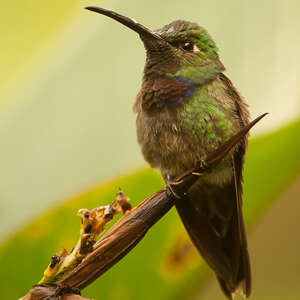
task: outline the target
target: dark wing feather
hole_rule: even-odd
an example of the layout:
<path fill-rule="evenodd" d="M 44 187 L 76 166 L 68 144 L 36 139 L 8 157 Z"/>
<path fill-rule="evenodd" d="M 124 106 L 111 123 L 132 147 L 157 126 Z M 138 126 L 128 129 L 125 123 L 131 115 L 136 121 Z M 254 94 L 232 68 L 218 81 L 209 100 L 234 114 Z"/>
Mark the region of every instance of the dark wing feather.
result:
<path fill-rule="evenodd" d="M 176 202 L 176 208 L 193 242 L 203 257 L 216 274 L 222 289 L 226 296 L 231 299 L 232 295 L 240 287 L 245 295 L 249 296 L 251 288 L 250 266 L 244 225 L 241 207 L 241 190 L 239 187 L 239 180 L 235 179 L 224 187 L 211 186 L 207 184 L 200 184 L 198 188 L 194 188 L 192 193 L 189 193 L 186 198 Z"/>
<path fill-rule="evenodd" d="M 233 180 L 223 187 L 202 184 L 191 193 L 185 199 L 177 201 L 176 206 L 178 212 L 193 242 L 203 257 L 215 272 L 223 291 L 227 297 L 231 299 L 233 293 L 240 287 L 247 298 L 250 294 L 251 290 L 251 275 L 245 228 L 242 212 L 242 171 L 248 136 L 246 136 L 234 153 L 232 158 Z M 241 128 L 248 124 L 249 115 L 246 104 L 231 82 L 223 73 L 219 77 L 223 82 L 230 97 L 235 100 L 236 108 L 236 112 L 239 117 Z"/>

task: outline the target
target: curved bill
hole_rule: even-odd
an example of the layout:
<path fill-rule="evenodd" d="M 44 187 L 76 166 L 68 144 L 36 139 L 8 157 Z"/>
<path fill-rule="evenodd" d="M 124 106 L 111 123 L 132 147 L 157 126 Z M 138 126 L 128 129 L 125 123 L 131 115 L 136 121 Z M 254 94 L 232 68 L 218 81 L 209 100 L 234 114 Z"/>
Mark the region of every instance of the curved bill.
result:
<path fill-rule="evenodd" d="M 163 40 L 159 35 L 142 25 L 135 21 L 135 20 L 125 16 L 119 14 L 113 11 L 98 7 L 94 6 L 87 6 L 89 7 L 84 7 L 88 10 L 96 12 L 100 14 L 105 15 L 115 20 L 136 32 L 140 35 L 145 37 L 154 39 L 159 40 Z"/>

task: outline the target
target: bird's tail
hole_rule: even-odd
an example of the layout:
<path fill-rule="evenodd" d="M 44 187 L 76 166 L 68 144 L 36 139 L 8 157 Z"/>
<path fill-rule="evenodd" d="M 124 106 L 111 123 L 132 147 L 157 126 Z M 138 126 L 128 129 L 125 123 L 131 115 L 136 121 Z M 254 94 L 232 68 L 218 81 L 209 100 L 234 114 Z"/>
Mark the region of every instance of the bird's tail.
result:
<path fill-rule="evenodd" d="M 235 292 L 239 289 L 247 298 L 250 294 L 251 288 L 251 279 L 249 257 L 248 253 L 245 229 L 241 207 L 241 192 L 236 186 L 236 181 L 233 181 L 224 187 L 218 187 L 207 184 L 192 188 L 185 199 L 178 199 L 176 203 L 177 210 L 194 244 L 208 264 L 215 272 L 221 287 L 226 296 L 231 300 Z"/>

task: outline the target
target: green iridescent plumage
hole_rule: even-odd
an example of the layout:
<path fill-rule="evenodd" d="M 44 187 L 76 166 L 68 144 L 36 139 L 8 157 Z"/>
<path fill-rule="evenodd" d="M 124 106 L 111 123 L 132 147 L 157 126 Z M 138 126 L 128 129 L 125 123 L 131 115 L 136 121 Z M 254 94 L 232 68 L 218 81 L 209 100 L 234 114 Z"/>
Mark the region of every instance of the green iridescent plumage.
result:
<path fill-rule="evenodd" d="M 223 142 L 234 134 L 233 124 L 228 115 L 226 109 L 228 106 L 209 95 L 209 89 L 212 87 L 204 85 L 198 88 L 189 99 L 186 99 L 182 106 L 177 108 L 178 119 L 182 120 L 181 125 L 183 131 L 189 130 L 188 131 L 192 132 L 194 141 L 199 141 L 199 139 L 206 139 L 213 140 L 219 144 Z M 224 94 L 225 92 L 222 86 L 218 87 L 214 82 L 213 88 L 218 89 L 223 89 Z"/>
<path fill-rule="evenodd" d="M 176 45 L 186 42 L 192 42 L 198 51 L 193 51 L 193 53 L 184 57 L 181 62 L 180 67 L 175 73 L 166 72 L 166 76 L 173 78 L 179 78 L 187 82 L 192 85 L 195 91 L 189 98 L 184 100 L 184 104 L 177 108 L 178 119 L 183 121 L 179 125 L 183 130 L 183 132 L 187 130 L 191 132 L 194 141 L 198 141 L 206 138 L 219 144 L 227 139 L 234 133 L 233 124 L 230 120 L 230 116 L 226 111 L 230 106 L 220 100 L 226 97 L 224 84 L 220 82 L 216 82 L 212 81 L 208 86 L 204 84 L 217 77 L 219 73 L 223 72 L 224 68 L 218 58 L 216 45 L 209 35 L 206 30 L 194 23 L 176 21 L 163 27 L 161 30 L 156 31 L 171 44 Z M 210 94 L 212 89 L 218 94 L 218 99 Z"/>

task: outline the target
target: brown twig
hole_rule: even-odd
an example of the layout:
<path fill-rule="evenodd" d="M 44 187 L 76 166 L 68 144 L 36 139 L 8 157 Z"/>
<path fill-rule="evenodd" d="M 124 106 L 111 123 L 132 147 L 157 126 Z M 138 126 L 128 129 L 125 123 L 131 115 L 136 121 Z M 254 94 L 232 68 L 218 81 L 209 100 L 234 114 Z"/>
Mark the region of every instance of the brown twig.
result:
<path fill-rule="evenodd" d="M 241 140 L 255 124 L 267 114 L 263 114 L 250 123 L 216 150 L 208 155 L 205 160 L 201 162 L 196 170 L 191 170 L 182 175 L 175 183 L 171 184 L 171 188 L 166 188 L 155 193 L 141 203 L 118 221 L 94 246 L 94 250 L 75 268 L 67 275 L 59 281 L 57 287 L 68 287 L 72 290 L 81 290 L 87 286 L 115 264 L 123 257 L 143 238 L 146 233 L 173 205 L 176 200 L 175 191 L 177 195 L 183 195 L 195 181 L 199 178 L 197 174 L 207 172 L 213 167 L 217 165 Z M 34 289 L 39 289 L 39 297 L 24 298 L 29 295 L 29 293 L 21 299 L 26 300 L 35 300 L 46 299 L 42 294 L 41 290 L 44 288 L 44 295 L 49 295 L 49 291 L 46 284 L 42 287 L 38 286 L 34 288 L 30 291 L 31 295 Z M 59 296 L 55 298 L 50 299 L 64 299 Z M 52 290 L 54 285 L 51 285 Z"/>

